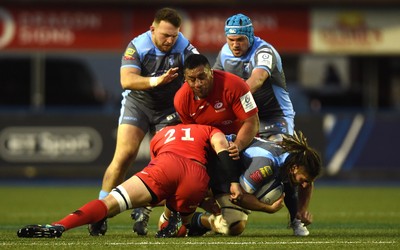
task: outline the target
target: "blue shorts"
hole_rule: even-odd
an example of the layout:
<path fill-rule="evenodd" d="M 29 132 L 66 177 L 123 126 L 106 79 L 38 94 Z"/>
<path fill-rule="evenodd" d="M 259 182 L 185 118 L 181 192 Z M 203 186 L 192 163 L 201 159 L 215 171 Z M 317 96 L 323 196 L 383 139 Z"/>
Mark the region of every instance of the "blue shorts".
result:
<path fill-rule="evenodd" d="M 293 119 L 291 119 L 283 117 L 277 117 L 279 118 L 265 119 L 260 118 L 259 137 L 266 139 L 272 135 L 283 134 L 288 134 L 293 135 L 294 131 L 294 123 Z"/>
<path fill-rule="evenodd" d="M 125 96 L 122 102 L 121 112 L 120 110 L 119 124 L 130 124 L 140 128 L 146 133 L 149 131 L 153 134 L 157 131 L 166 126 L 176 124 L 181 122 L 178 115 L 173 107 L 162 110 L 154 110 L 147 107 L 139 103 L 129 96 Z"/>

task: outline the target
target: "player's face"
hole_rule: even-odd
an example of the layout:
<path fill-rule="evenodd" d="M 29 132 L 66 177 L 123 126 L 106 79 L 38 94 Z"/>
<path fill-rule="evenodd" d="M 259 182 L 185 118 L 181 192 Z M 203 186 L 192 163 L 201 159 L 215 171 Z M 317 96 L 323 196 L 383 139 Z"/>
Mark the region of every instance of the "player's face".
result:
<path fill-rule="evenodd" d="M 202 65 L 192 69 L 186 69 L 185 72 L 185 79 L 187 83 L 188 83 L 195 95 L 197 97 L 201 99 L 207 97 L 213 87 L 213 74 L 211 68 L 203 65 Z"/>
<path fill-rule="evenodd" d="M 291 183 L 295 186 L 299 186 L 300 185 L 304 188 L 308 187 L 313 181 L 313 180 L 308 174 L 305 170 L 304 166 L 293 166 L 290 170 L 290 171 L 289 175 Z"/>
<path fill-rule="evenodd" d="M 177 28 L 169 22 L 162 21 L 158 24 L 153 24 L 150 28 L 150 29 L 152 33 L 152 40 L 155 45 L 159 50 L 163 52 L 167 52 L 171 50 L 173 46 L 176 42 L 178 38 L 179 30 L 179 28 Z"/>
<path fill-rule="evenodd" d="M 239 57 L 247 53 L 247 51 L 249 47 L 249 42 L 246 36 L 242 35 L 229 35 L 226 37 L 227 43 L 230 49 L 235 57 Z"/>

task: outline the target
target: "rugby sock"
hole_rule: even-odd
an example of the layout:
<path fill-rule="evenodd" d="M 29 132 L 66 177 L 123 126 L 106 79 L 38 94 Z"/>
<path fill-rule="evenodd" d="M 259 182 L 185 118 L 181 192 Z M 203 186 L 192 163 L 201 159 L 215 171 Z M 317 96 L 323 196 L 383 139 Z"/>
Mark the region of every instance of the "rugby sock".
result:
<path fill-rule="evenodd" d="M 103 199 L 108 196 L 109 192 L 102 190 L 99 192 L 99 198 L 100 200 Z"/>
<path fill-rule="evenodd" d="M 285 185 L 284 193 L 285 192 L 284 202 L 289 212 L 290 216 L 290 222 L 292 222 L 296 217 L 298 209 L 298 201 L 297 196 L 294 189 L 291 187 L 287 187 L 287 185 Z"/>
<path fill-rule="evenodd" d="M 66 230 L 87 224 L 91 224 L 97 222 L 101 220 L 107 216 L 107 208 L 105 204 L 100 200 L 94 200 L 87 203 L 83 206 L 74 212 L 68 215 L 62 219 L 56 222 L 53 222 L 52 225 L 59 225 L 63 226 Z"/>

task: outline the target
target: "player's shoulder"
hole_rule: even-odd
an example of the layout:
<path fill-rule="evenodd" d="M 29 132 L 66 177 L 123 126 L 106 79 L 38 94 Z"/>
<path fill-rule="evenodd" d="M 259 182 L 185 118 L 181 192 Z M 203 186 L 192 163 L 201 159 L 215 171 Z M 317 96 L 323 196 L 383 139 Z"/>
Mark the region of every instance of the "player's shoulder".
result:
<path fill-rule="evenodd" d="M 139 35 L 134 38 L 133 38 L 131 42 L 134 44 L 141 44 L 151 42 L 151 32 L 149 31 L 147 31 Z"/>
<path fill-rule="evenodd" d="M 266 41 L 258 37 L 256 37 L 252 50 L 252 52 L 251 52 L 253 55 L 261 53 L 267 53 L 273 55 L 278 53 L 274 46 Z"/>
<path fill-rule="evenodd" d="M 218 69 L 213 69 L 214 78 L 218 78 L 216 79 L 223 78 L 238 79 L 242 79 L 240 77 L 230 72 Z"/>
<path fill-rule="evenodd" d="M 177 91 L 175 94 L 174 99 L 174 105 L 177 106 L 176 108 L 182 109 L 184 106 L 187 107 L 188 99 L 189 101 L 193 99 L 193 92 L 190 88 L 188 84 L 185 82 Z M 181 105 L 181 103 L 185 103 L 185 105 Z"/>
<path fill-rule="evenodd" d="M 151 33 L 152 32 L 148 31 L 134 38 L 131 42 L 132 45 L 135 46 L 136 50 L 139 54 L 144 53 L 154 48 L 155 47 L 151 39 Z"/>
<path fill-rule="evenodd" d="M 214 73 L 214 81 L 216 81 L 220 82 L 224 89 L 225 89 L 229 92 L 241 91 L 245 91 L 249 90 L 249 88 L 245 81 L 240 77 L 230 72 L 216 69 L 213 69 Z M 233 89 L 232 86 L 236 86 Z"/>
<path fill-rule="evenodd" d="M 194 93 L 193 92 L 187 82 L 184 82 L 182 85 L 177 91 L 175 95 L 175 99 L 178 95 L 178 97 L 183 96 L 189 96 Z"/>
<path fill-rule="evenodd" d="M 190 42 L 181 32 L 179 32 L 177 41 L 176 42 L 172 50 L 172 53 L 175 53 L 190 52 L 199 54 L 196 48 Z"/>

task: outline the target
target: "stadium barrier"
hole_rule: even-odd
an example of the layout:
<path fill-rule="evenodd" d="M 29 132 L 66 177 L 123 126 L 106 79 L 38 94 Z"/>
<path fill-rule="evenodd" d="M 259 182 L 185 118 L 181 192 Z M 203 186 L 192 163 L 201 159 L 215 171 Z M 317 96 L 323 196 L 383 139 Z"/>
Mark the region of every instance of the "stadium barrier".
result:
<path fill-rule="evenodd" d="M 115 146 L 118 115 L 110 113 L 84 113 L 48 113 L 0 114 L 0 179 L 43 179 L 47 178 L 76 179 L 100 179 L 113 156 Z M 368 114 L 364 113 L 338 114 L 301 114 L 296 117 L 296 130 L 302 130 L 308 138 L 309 144 L 317 149 L 322 154 L 325 168 L 325 172 L 323 178 L 400 180 L 400 164 L 397 160 L 397 141 L 400 141 L 400 115 L 393 113 Z M 137 160 L 130 172 L 133 173 L 145 166 L 149 159 L 149 136 L 147 136 L 141 146 Z"/>

